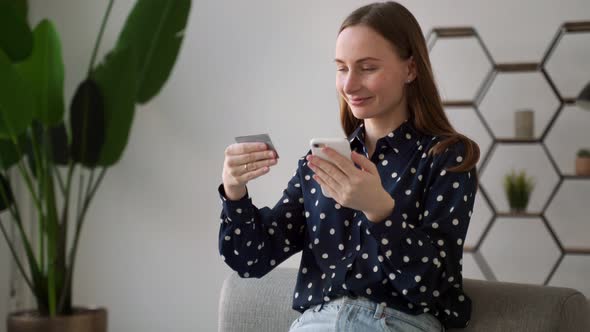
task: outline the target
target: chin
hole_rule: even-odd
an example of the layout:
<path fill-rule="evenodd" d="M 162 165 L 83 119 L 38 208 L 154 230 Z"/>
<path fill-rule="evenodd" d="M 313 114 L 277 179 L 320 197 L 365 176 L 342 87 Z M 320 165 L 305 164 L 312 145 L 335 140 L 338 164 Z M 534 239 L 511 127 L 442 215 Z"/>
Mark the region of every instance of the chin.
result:
<path fill-rule="evenodd" d="M 371 118 L 375 116 L 375 112 L 369 109 L 363 108 L 351 107 L 349 106 L 351 110 L 354 117 L 362 120 Z"/>

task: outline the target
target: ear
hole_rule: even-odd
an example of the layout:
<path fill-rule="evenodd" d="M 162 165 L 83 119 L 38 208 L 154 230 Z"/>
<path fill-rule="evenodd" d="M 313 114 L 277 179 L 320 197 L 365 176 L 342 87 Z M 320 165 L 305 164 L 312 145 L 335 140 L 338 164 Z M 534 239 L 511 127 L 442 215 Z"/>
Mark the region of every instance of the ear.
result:
<path fill-rule="evenodd" d="M 414 59 L 413 56 L 410 56 L 410 58 L 406 60 L 407 64 L 407 76 L 406 81 L 412 82 L 416 77 L 417 76 L 416 71 L 416 64 Z"/>

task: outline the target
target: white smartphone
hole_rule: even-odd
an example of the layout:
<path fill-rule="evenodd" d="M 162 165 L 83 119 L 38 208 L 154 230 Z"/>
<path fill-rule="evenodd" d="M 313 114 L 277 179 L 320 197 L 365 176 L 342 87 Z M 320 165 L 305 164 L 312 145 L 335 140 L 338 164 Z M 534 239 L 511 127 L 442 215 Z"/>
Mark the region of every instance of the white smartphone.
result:
<path fill-rule="evenodd" d="M 329 161 L 332 161 L 321 149 L 326 146 L 336 151 L 344 157 L 349 160 L 351 160 L 351 152 L 350 145 L 349 141 L 345 138 L 313 138 L 310 142 L 311 151 L 313 155 Z M 330 196 L 322 189 L 322 194 L 326 197 L 330 198 Z"/>

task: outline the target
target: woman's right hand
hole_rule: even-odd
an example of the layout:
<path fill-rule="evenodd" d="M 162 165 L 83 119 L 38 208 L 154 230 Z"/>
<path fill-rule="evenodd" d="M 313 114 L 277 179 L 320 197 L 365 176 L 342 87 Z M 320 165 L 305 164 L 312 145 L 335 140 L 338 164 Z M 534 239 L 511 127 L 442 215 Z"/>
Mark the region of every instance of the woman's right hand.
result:
<path fill-rule="evenodd" d="M 225 157 L 222 177 L 225 193 L 228 199 L 233 200 L 238 200 L 246 194 L 246 185 L 249 181 L 268 173 L 270 167 L 277 163 L 276 153 L 268 148 L 265 143 L 255 143 L 250 142 L 246 143 L 235 143 L 228 146 L 225 151 Z"/>

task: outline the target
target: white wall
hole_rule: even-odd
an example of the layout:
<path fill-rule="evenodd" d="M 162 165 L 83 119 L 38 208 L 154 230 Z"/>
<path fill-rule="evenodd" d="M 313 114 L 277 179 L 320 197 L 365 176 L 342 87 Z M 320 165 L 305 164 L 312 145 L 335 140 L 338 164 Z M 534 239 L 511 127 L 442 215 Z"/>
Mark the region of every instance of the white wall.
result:
<path fill-rule="evenodd" d="M 230 271 L 217 255 L 219 204 L 216 192 L 220 179 L 224 148 L 238 135 L 269 132 L 279 152 L 281 160 L 270 174 L 249 186 L 256 205 L 273 205 L 296 166 L 296 160 L 307 151 L 307 143 L 312 136 L 340 135 L 334 80 L 333 49 L 337 28 L 347 13 L 368 1 L 335 0 L 301 1 L 195 1 L 181 54 L 171 79 L 158 97 L 137 112 L 127 151 L 122 161 L 109 171 L 92 207 L 83 234 L 75 280 L 75 303 L 88 305 L 95 304 L 108 307 L 112 331 L 215 331 L 219 290 L 223 279 Z M 471 25 L 477 28 L 497 62 L 538 60 L 562 21 L 589 19 L 590 2 L 586 1 L 423 1 L 403 1 L 419 20 L 425 33 L 435 25 Z M 66 97 L 68 101 L 86 69 L 106 1 L 31 1 L 31 16 L 33 23 L 46 16 L 55 22 L 61 37 L 66 65 Z M 116 2 L 103 42 L 100 54 L 110 49 L 132 4 L 131 0 Z M 472 267 L 473 258 L 466 257 L 466 275 L 478 276 L 480 271 Z M 295 266 L 299 255 L 284 264 Z M 0 267 L 7 261 L 1 254 Z"/>
<path fill-rule="evenodd" d="M 0 241 L 0 331 L 5 331 L 4 320 L 8 311 L 9 307 L 9 289 L 10 283 L 9 283 L 11 267 L 10 260 L 10 253 L 8 247 L 2 237 Z M 8 218 L 8 213 L 0 213 L 0 217 L 3 221 Z"/>

